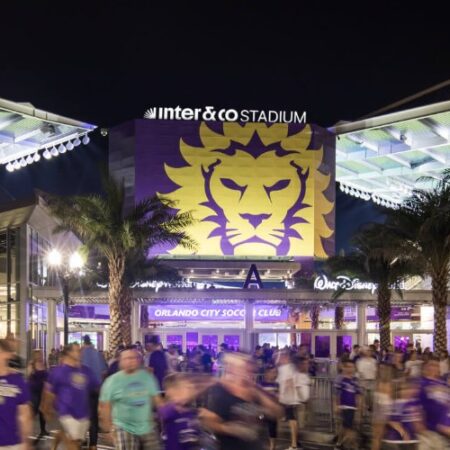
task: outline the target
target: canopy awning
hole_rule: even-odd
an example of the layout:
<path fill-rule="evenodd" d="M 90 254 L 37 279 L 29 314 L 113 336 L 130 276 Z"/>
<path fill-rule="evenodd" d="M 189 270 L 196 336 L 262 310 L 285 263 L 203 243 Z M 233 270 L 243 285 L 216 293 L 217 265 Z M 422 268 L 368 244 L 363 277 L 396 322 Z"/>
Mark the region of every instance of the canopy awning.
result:
<path fill-rule="evenodd" d="M 439 179 L 444 169 L 450 168 L 450 101 L 434 104 L 352 122 L 338 124 L 331 129 L 336 133 L 336 179 L 345 193 L 389 207 L 394 207 L 410 194 L 414 188 L 430 188 L 434 179 Z"/>
<path fill-rule="evenodd" d="M 95 130 L 96 126 L 88 123 L 78 121 L 38 109 L 28 103 L 18 103 L 0 98 L 0 164 L 4 164 L 9 171 L 14 171 L 40 160 L 42 155 L 47 159 L 72 150 L 82 143 L 86 145 L 89 141 L 88 133 Z"/>

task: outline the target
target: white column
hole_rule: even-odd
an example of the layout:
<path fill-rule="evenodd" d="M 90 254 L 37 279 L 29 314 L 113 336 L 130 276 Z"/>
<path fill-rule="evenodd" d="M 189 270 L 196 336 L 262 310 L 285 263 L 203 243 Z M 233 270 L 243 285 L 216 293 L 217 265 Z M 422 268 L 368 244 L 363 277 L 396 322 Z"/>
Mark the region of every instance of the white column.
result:
<path fill-rule="evenodd" d="M 358 342 L 356 342 L 360 345 L 366 345 L 366 341 L 367 337 L 366 332 L 366 310 L 367 304 L 363 302 L 359 303 L 358 302 L 357 313 L 357 332 Z"/>
<path fill-rule="evenodd" d="M 140 321 L 140 304 L 134 300 L 133 301 L 133 302 L 131 314 L 131 327 L 132 341 L 133 343 L 139 340 L 141 340 L 139 335 Z"/>
<path fill-rule="evenodd" d="M 254 309 L 253 300 L 246 299 L 245 302 L 245 324 L 244 341 L 244 345 L 242 346 L 243 350 L 250 351 L 251 353 L 253 344 L 252 340 L 254 327 Z"/>
<path fill-rule="evenodd" d="M 19 253 L 17 256 L 19 259 L 20 265 L 19 269 L 20 283 L 19 291 L 16 295 L 19 302 L 15 308 L 19 308 L 19 314 L 18 318 L 19 322 L 19 332 L 17 337 L 20 341 L 20 348 L 19 352 L 22 357 L 27 358 L 29 357 L 28 352 L 31 339 L 31 331 L 29 326 L 30 320 L 29 307 L 29 289 L 28 282 L 29 278 L 28 269 L 28 241 L 27 224 L 20 226 L 19 237 Z"/>
<path fill-rule="evenodd" d="M 56 348 L 56 341 L 57 329 L 56 325 L 57 321 L 56 316 L 56 301 L 50 298 L 47 302 L 47 340 L 46 344 L 47 348 L 47 357 L 50 352 L 52 348 Z M 59 342 L 57 346 L 59 347 Z"/>

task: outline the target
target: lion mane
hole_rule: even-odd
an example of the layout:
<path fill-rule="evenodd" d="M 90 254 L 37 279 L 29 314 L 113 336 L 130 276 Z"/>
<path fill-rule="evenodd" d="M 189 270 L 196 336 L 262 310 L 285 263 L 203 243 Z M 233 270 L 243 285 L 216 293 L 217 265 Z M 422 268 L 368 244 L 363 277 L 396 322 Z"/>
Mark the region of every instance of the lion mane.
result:
<path fill-rule="evenodd" d="M 312 128 L 307 125 L 299 131 L 290 135 L 289 124 L 280 124 L 248 123 L 244 124 L 223 122 L 223 132 L 216 132 L 203 121 L 198 129 L 202 146 L 192 146 L 180 139 L 180 153 L 186 165 L 182 167 L 163 166 L 167 175 L 178 187 L 171 192 L 162 195 L 176 202 L 181 212 L 191 211 L 196 222 L 186 231 L 199 245 L 197 253 L 201 255 L 234 255 L 236 244 L 231 243 L 239 231 L 234 228 L 228 228 L 229 221 L 228 212 L 219 199 L 215 198 L 211 188 L 211 180 L 214 173 L 220 166 L 236 162 L 237 155 L 250 155 L 253 162 L 264 155 L 270 157 L 274 165 L 270 170 L 274 173 L 281 172 L 286 176 L 288 166 L 295 170 L 288 171 L 298 178 L 299 189 L 289 208 L 282 212 L 283 219 L 271 236 L 277 236 L 277 244 L 272 244 L 276 255 L 281 256 L 309 257 L 313 256 L 322 258 L 327 256 L 322 242 L 333 235 L 333 229 L 327 224 L 326 217 L 334 208 L 334 204 L 326 198 L 325 193 L 331 181 L 331 175 L 320 171 L 323 160 L 323 146 L 317 149 L 312 148 Z M 170 253 L 177 254 L 190 254 L 187 250 L 176 246 Z M 240 168 L 238 164 L 239 169 L 248 173 L 252 170 L 251 166 Z M 248 242 L 258 242 L 259 238 L 250 238 Z"/>

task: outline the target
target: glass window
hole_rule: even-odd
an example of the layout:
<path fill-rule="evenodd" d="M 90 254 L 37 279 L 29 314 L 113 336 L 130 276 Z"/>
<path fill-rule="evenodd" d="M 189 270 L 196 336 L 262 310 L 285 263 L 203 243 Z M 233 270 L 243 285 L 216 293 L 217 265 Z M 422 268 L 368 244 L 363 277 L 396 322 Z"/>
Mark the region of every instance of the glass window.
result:
<path fill-rule="evenodd" d="M 336 343 L 337 358 L 338 357 L 340 357 L 346 351 L 351 351 L 352 347 L 352 336 L 350 335 L 344 335 L 342 336 L 337 336 Z"/>
<path fill-rule="evenodd" d="M 271 348 L 277 346 L 277 337 L 276 333 L 260 333 L 258 336 L 258 343 L 259 345 L 270 344 Z"/>
<path fill-rule="evenodd" d="M 187 350 L 192 351 L 198 344 L 198 333 L 196 332 L 187 332 L 186 335 L 186 346 Z"/>
<path fill-rule="evenodd" d="M 318 357 L 329 357 L 330 355 L 330 336 L 325 336 L 321 335 L 323 336 L 315 336 L 315 356 Z"/>
<path fill-rule="evenodd" d="M 228 348 L 232 351 L 239 351 L 240 349 L 240 336 L 238 335 L 224 335 L 224 343 L 227 344 Z"/>

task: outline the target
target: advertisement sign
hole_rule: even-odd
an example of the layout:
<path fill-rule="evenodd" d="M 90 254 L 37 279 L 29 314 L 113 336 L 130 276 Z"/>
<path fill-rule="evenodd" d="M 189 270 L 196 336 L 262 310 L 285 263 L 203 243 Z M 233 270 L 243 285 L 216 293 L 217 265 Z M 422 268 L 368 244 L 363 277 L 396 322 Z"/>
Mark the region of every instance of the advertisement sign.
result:
<path fill-rule="evenodd" d="M 186 231 L 197 244 L 196 250 L 166 246 L 154 247 L 152 254 L 216 256 L 259 256 L 326 257 L 334 252 L 335 155 L 334 136 L 326 130 L 316 126 L 302 123 L 279 123 L 178 120 L 153 120 L 141 119 L 133 122 L 133 128 L 114 128 L 110 134 L 110 165 L 122 170 L 123 149 L 134 145 L 133 170 L 134 200 L 138 201 L 156 193 L 174 201 L 178 212 L 191 212 L 195 222 Z"/>
<path fill-rule="evenodd" d="M 166 321 L 235 321 L 244 320 L 245 316 L 245 305 L 153 305 L 148 305 L 148 317 L 149 321 L 163 322 Z M 262 322 L 275 322 L 288 320 L 288 310 L 279 306 L 265 305 L 254 305 L 254 320 Z"/>
<path fill-rule="evenodd" d="M 414 308 L 409 306 L 403 307 L 391 307 L 391 321 L 396 321 L 411 320 L 414 318 L 412 317 Z M 375 322 L 379 321 L 379 317 L 377 313 L 377 309 L 374 307 L 368 307 L 367 310 L 367 321 L 375 321 Z"/>
<path fill-rule="evenodd" d="M 347 276 L 337 276 L 335 280 L 331 280 L 325 275 L 319 275 L 314 281 L 314 289 L 322 291 L 325 290 L 332 290 L 336 291 L 341 290 L 349 291 L 354 290 L 368 290 L 373 294 L 377 288 L 376 284 L 369 282 L 363 282 L 356 278 L 351 278 Z"/>

